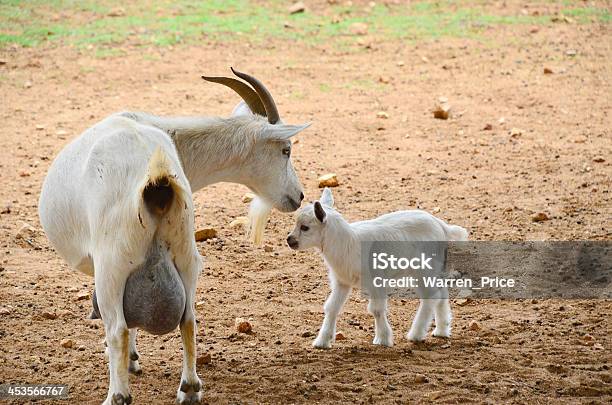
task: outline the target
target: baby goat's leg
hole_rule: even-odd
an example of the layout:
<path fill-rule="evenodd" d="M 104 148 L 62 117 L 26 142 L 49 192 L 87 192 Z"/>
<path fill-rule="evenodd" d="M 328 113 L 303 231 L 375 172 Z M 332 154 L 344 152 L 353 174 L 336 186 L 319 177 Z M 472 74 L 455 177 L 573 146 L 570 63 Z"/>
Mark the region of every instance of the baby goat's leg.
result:
<path fill-rule="evenodd" d="M 448 338 L 451 334 L 451 328 L 452 314 L 450 304 L 448 298 L 442 298 L 435 304 L 435 308 L 434 312 L 435 316 L 435 328 L 433 332 L 433 336 L 439 337 L 443 337 Z"/>
<path fill-rule="evenodd" d="M 337 318 L 341 311 L 351 291 L 351 287 L 340 283 L 332 279 L 331 286 L 331 292 L 324 306 L 325 315 L 323 323 L 317 337 L 313 343 L 313 346 L 317 348 L 330 348 L 335 339 Z"/>
<path fill-rule="evenodd" d="M 136 343 L 137 329 L 133 328 L 129 330 L 129 369 L 128 367 L 129 372 L 135 375 L 139 375 L 143 373 L 138 361 L 139 359 L 139 354 L 136 347 Z"/>
<path fill-rule="evenodd" d="M 180 328 L 183 347 L 183 366 L 180 386 L 177 392 L 177 402 L 182 405 L 191 404 L 200 404 L 202 399 L 202 385 L 196 371 L 196 329 L 195 306 L 195 297 L 198 269 L 194 269 L 193 271 L 186 274 L 181 274 L 186 296 L 185 311 L 180 324 Z"/>
<path fill-rule="evenodd" d="M 101 316 L 104 322 L 109 361 L 110 383 L 107 397 L 103 405 L 119 405 L 130 404 L 132 400 L 130 393 L 128 380 L 129 342 L 129 334 L 124 317 L 123 306 L 123 296 L 125 284 L 129 273 L 123 270 L 123 268 L 112 263 L 104 263 L 100 261 L 95 264 L 95 285 L 98 304 Z"/>
<path fill-rule="evenodd" d="M 433 317 L 434 308 L 438 301 L 438 299 L 425 298 L 420 300 L 420 304 L 410 329 L 407 335 L 407 339 L 414 342 L 423 341 L 427 335 L 429 327 L 430 327 Z"/>
<path fill-rule="evenodd" d="M 393 332 L 387 318 L 387 304 L 388 300 L 386 298 L 382 299 L 377 299 L 371 298 L 368 305 L 368 311 L 375 317 L 375 336 L 372 344 L 393 347 Z"/>

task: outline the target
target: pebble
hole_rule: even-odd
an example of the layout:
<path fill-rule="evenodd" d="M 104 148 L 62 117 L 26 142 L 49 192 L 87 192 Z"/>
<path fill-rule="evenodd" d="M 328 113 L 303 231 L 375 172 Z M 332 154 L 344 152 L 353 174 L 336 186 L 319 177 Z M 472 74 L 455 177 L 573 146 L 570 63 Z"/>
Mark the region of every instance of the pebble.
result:
<path fill-rule="evenodd" d="M 468 328 L 473 331 L 477 331 L 481 329 L 481 327 L 477 321 L 473 320 L 469 323 Z"/>
<path fill-rule="evenodd" d="M 204 228 L 195 232 L 195 239 L 198 243 L 199 242 L 214 238 L 218 235 L 216 229 L 212 228 Z"/>
<path fill-rule="evenodd" d="M 89 291 L 82 291 L 76 294 L 76 299 L 77 301 L 90 299 L 91 297 Z"/>
<path fill-rule="evenodd" d="M 546 221 L 550 219 L 548 215 L 547 214 L 543 212 L 541 212 L 534 214 L 531 218 L 532 222 L 541 222 Z"/>
<path fill-rule="evenodd" d="M 339 182 L 335 173 L 330 173 L 322 176 L 318 178 L 319 188 L 330 187 L 335 187 L 339 186 Z"/>
<path fill-rule="evenodd" d="M 61 339 L 60 345 L 65 348 L 72 348 L 74 345 L 74 341 L 70 339 L 63 339 L 62 341 Z"/>
<path fill-rule="evenodd" d="M 243 318 L 239 318 L 241 317 L 235 319 L 235 325 L 236 329 L 239 333 L 243 333 L 248 334 L 252 332 L 252 326 L 248 321 Z"/>
<path fill-rule="evenodd" d="M 245 193 L 242 198 L 241 201 L 244 203 L 250 203 L 256 196 L 255 194 L 251 193 Z"/>
<path fill-rule="evenodd" d="M 212 358 L 210 353 L 206 353 L 197 357 L 196 362 L 197 366 L 201 366 L 204 365 L 209 364 L 212 362 Z"/>
<path fill-rule="evenodd" d="M 341 332 L 337 332 L 335 338 L 336 341 L 341 341 L 346 340 L 346 336 Z"/>
<path fill-rule="evenodd" d="M 421 374 L 417 374 L 415 378 L 415 382 L 420 384 L 429 382 L 426 376 Z"/>

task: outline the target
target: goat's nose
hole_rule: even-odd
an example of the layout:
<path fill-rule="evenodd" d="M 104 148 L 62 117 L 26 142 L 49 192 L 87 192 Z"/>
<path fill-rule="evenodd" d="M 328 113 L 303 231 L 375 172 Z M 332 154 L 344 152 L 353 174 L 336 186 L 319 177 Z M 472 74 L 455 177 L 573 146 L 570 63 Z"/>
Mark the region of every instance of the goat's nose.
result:
<path fill-rule="evenodd" d="M 302 191 L 300 194 L 300 202 L 303 201 L 304 197 L 304 195 Z"/>
<path fill-rule="evenodd" d="M 296 248 L 298 244 L 298 242 L 295 238 L 290 235 L 290 236 L 287 237 L 287 244 L 292 248 Z"/>

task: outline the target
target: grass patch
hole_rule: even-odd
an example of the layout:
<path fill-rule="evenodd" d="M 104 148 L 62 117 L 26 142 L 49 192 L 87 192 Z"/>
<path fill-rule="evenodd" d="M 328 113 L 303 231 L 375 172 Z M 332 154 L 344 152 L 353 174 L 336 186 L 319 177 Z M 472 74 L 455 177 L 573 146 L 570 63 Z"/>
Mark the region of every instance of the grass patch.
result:
<path fill-rule="evenodd" d="M 0 47 L 16 44 L 27 48 L 46 43 L 57 43 L 80 47 L 112 48 L 126 42 L 150 46 L 165 46 L 209 40 L 226 42 L 237 41 L 264 42 L 270 37 L 316 44 L 326 42 L 342 46 L 355 40 L 350 31 L 351 23 L 362 22 L 368 24 L 370 35 L 380 39 L 416 39 L 442 37 L 478 37 L 486 27 L 517 24 L 550 24 L 550 16 L 533 16 L 492 14 L 484 9 L 486 0 L 439 1 L 433 2 L 423 1 L 394 6 L 377 5 L 368 12 L 355 6 L 334 5 L 321 14 L 310 11 L 294 15 L 287 15 L 287 2 L 272 0 L 266 4 L 245 0 L 152 0 L 145 2 L 121 2 L 117 0 L 26 0 L 0 0 Z M 579 23 L 589 23 L 593 19 L 605 23 L 611 22 L 609 10 L 590 7 L 578 7 L 571 1 L 561 13 L 573 18 Z M 113 53 L 99 52 L 104 57 Z"/>

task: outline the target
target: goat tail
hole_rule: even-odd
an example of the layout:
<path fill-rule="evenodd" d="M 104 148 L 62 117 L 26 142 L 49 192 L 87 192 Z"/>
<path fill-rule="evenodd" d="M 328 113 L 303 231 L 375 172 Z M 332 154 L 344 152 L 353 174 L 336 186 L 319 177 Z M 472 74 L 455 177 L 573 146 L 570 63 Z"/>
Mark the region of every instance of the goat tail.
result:
<path fill-rule="evenodd" d="M 141 198 L 148 210 L 153 216 L 160 217 L 164 215 L 170 208 L 175 200 L 184 198 L 184 189 L 177 181 L 177 176 L 173 172 L 171 162 L 167 155 L 163 152 L 162 148 L 158 146 L 149 160 L 148 165 L 148 172 L 144 181 L 139 198 Z"/>

